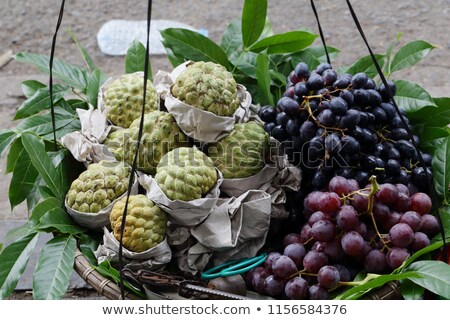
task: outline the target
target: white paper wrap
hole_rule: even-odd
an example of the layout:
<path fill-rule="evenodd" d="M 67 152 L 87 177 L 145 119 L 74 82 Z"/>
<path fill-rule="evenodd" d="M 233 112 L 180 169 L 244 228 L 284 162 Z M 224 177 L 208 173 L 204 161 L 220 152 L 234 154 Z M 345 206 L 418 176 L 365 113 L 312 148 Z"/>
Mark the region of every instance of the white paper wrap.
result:
<path fill-rule="evenodd" d="M 191 228 L 171 224 L 167 232 L 168 241 L 176 250 L 174 257 L 180 270 L 190 272 L 194 274 L 202 271 L 211 259 L 217 264 L 233 259 L 255 256 L 264 244 L 270 224 L 271 200 L 270 195 L 260 190 L 251 190 L 237 198 L 219 199 L 218 204 L 204 222 Z"/>
<path fill-rule="evenodd" d="M 117 161 L 111 152 L 102 143 L 110 132 L 111 128 L 107 123 L 106 115 L 101 111 L 90 106 L 88 110 L 80 109 L 76 109 L 81 122 L 81 131 L 76 131 L 68 134 L 62 137 L 62 143 L 71 153 L 76 160 L 85 164 L 96 163 L 102 160 Z"/>
<path fill-rule="evenodd" d="M 160 97 L 165 100 L 164 104 L 167 109 L 174 117 L 181 130 L 188 136 L 200 142 L 215 142 L 226 136 L 234 127 L 234 123 L 247 122 L 250 116 L 250 108 L 252 97 L 245 87 L 239 84 L 237 86 L 240 105 L 231 117 L 227 117 L 219 116 L 207 111 L 201 110 L 184 103 L 176 98 L 171 93 L 171 88 L 177 78 L 186 68 L 193 61 L 188 61 L 175 68 L 170 74 L 159 70 L 154 81 L 156 89 Z"/>
<path fill-rule="evenodd" d="M 144 252 L 134 252 L 123 247 L 123 257 L 126 264 L 125 267 L 135 270 L 139 269 L 154 270 L 159 269 L 166 265 L 172 259 L 172 254 L 166 238 L 163 241 L 154 247 Z M 119 263 L 119 243 L 115 238 L 113 234 L 105 228 L 103 228 L 104 233 L 103 240 L 103 244 L 99 246 L 95 253 L 95 255 L 99 263 L 107 260 L 113 263 Z"/>
<path fill-rule="evenodd" d="M 204 198 L 188 201 L 173 200 L 169 199 L 161 189 L 156 181 L 153 177 L 144 174 L 140 176 L 139 182 L 147 192 L 147 197 L 168 214 L 169 220 L 181 226 L 194 226 L 204 221 L 214 208 L 218 200 L 220 193 L 220 188 L 223 178 L 219 170 L 216 169 L 218 177 L 218 180 L 215 185 Z"/>
<path fill-rule="evenodd" d="M 65 202 L 65 207 L 67 212 L 72 219 L 80 225 L 89 229 L 98 231 L 105 227 L 110 228 L 110 219 L 109 221 L 111 210 L 115 203 L 127 195 L 127 191 L 125 193 L 115 200 L 113 201 L 106 207 L 97 213 L 86 213 L 77 211 L 69 207 L 67 203 L 67 196 Z M 131 191 L 131 195 L 135 195 L 138 194 L 138 180 L 137 175 L 135 175 L 134 182 Z"/>

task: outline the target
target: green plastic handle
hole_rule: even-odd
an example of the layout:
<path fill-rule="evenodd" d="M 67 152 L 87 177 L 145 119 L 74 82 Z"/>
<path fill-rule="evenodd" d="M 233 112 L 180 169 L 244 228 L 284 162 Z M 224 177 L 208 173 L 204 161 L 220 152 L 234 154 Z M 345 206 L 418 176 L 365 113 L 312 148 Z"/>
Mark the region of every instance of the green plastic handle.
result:
<path fill-rule="evenodd" d="M 266 260 L 267 255 L 268 254 L 264 253 L 256 257 L 250 258 L 246 258 L 227 262 L 220 265 L 212 268 L 202 273 L 201 276 L 204 280 L 213 279 L 219 277 L 226 277 L 244 273 L 249 271 L 257 266 L 261 264 Z"/>

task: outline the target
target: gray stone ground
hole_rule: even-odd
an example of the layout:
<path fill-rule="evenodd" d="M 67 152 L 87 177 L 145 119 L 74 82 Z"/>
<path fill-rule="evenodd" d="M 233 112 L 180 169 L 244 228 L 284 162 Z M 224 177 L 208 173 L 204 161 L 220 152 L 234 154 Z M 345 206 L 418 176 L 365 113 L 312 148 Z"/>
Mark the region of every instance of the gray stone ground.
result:
<path fill-rule="evenodd" d="M 395 78 L 403 78 L 420 83 L 434 96 L 450 96 L 450 22 L 448 18 L 450 13 L 450 0 L 387 0 L 371 1 L 355 0 L 352 1 L 368 38 L 375 52 L 384 52 L 400 31 L 404 34 L 401 43 L 418 39 L 423 39 L 438 46 L 425 61 L 408 70 L 395 74 Z M 113 57 L 102 54 L 97 46 L 96 35 L 101 25 L 111 19 L 145 20 L 147 1 L 132 1 L 110 0 L 102 1 L 68 0 L 56 51 L 57 57 L 73 64 L 83 64 L 76 48 L 65 31 L 70 28 L 75 32 L 83 46 L 90 52 L 98 66 L 110 75 L 120 75 L 123 71 L 123 57 Z M 60 0 L 1 0 L 0 5 L 0 55 L 10 48 L 15 53 L 22 51 L 48 54 L 60 4 Z M 189 24 L 196 28 L 208 29 L 210 38 L 218 42 L 229 20 L 240 16 L 244 0 L 239 0 L 154 0 L 152 18 L 175 20 Z M 316 0 L 328 45 L 342 49 L 338 58 L 333 66 L 348 65 L 361 56 L 368 53 L 354 26 L 344 0 Z M 20 88 L 21 81 L 28 79 L 36 79 L 46 83 L 47 79 L 28 66 L 12 61 L 0 69 L 0 128 L 7 128 L 17 125 L 10 120 L 23 99 Z M 315 20 L 308 1 L 280 0 L 269 0 L 268 14 L 271 19 L 275 33 L 280 33 L 303 27 L 317 31 Z M 11 211 L 8 200 L 8 188 L 10 176 L 4 176 L 5 160 L 3 157 L 0 161 L 0 239 L 11 225 L 2 221 L 27 219 L 27 212 L 25 206 L 20 206 Z M 153 70 L 170 69 L 170 64 L 165 56 L 153 56 L 152 60 Z"/>

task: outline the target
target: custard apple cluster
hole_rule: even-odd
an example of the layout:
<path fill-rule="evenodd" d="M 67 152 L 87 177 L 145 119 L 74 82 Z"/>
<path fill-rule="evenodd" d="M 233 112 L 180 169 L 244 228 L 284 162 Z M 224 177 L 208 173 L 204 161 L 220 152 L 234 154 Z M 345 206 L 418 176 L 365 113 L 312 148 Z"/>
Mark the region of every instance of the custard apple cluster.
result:
<path fill-rule="evenodd" d="M 149 174 L 154 175 L 158 164 L 162 157 L 168 152 L 176 148 L 189 146 L 188 140 L 187 136 L 183 133 L 176 123 L 172 115 L 166 112 L 154 111 L 144 115 L 144 124 L 137 164 L 137 169 Z M 140 118 L 137 118 L 128 129 L 123 129 L 110 133 L 104 143 L 119 161 L 132 165 L 134 155 L 138 136 L 140 122 Z"/>
<path fill-rule="evenodd" d="M 172 88 L 172 92 L 173 96 L 187 104 L 202 110 L 208 111 L 220 116 L 231 116 L 240 105 L 240 101 L 238 97 L 237 84 L 231 73 L 226 70 L 224 66 L 210 62 L 195 62 L 187 67 L 178 77 Z"/>
<path fill-rule="evenodd" d="M 72 182 L 71 186 L 67 194 L 66 199 L 68 206 L 74 210 L 87 213 L 96 213 L 105 208 L 115 200 L 127 191 L 131 169 L 126 165 L 117 162 L 101 161 L 98 163 L 92 164 L 88 166 L 87 170 L 80 174 L 78 178 Z"/>
<path fill-rule="evenodd" d="M 208 149 L 208 154 L 213 161 L 215 166 L 222 172 L 224 178 L 228 179 L 239 178 L 245 178 L 260 172 L 265 165 L 265 157 L 269 151 L 269 136 L 258 122 L 249 122 L 245 123 L 235 124 L 234 128 L 229 135 L 217 142 L 210 145 Z"/>
<path fill-rule="evenodd" d="M 211 159 L 202 152 L 195 148 L 182 147 L 173 150 L 169 152 L 163 157 L 158 165 L 155 179 L 159 186 L 169 199 L 174 200 L 189 201 L 202 198 L 214 187 L 218 180 L 217 172 Z"/>
<path fill-rule="evenodd" d="M 126 74 L 112 82 L 106 89 L 103 94 L 103 98 L 107 112 L 107 117 L 114 125 L 125 128 L 128 128 L 133 121 L 141 116 L 142 112 L 144 82 L 144 78 L 140 75 L 136 74 Z M 145 113 L 158 109 L 158 95 L 153 85 L 150 81 L 147 81 L 146 99 L 145 106 Z"/>
<path fill-rule="evenodd" d="M 164 240 L 166 229 L 167 217 L 165 212 L 163 211 L 144 195 L 135 195 L 129 197 L 127 209 L 125 226 L 122 240 L 124 247 L 131 251 L 138 252 L 142 252 L 150 249 L 157 245 Z M 115 238 L 120 242 L 120 233 L 124 209 L 126 202 L 126 196 L 115 203 L 110 214 L 110 220 L 113 233 Z"/>

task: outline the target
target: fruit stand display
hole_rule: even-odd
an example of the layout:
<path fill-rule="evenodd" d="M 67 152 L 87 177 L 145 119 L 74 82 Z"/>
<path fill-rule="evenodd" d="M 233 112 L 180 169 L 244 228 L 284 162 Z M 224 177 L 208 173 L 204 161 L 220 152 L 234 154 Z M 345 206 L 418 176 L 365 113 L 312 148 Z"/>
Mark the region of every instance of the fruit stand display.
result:
<path fill-rule="evenodd" d="M 30 213 L 28 223 L 9 232 L 6 238 L 11 244 L 0 249 L 0 298 L 7 298 L 15 289 L 41 232 L 52 233 L 54 237 L 45 244 L 38 259 L 33 282 L 34 299 L 60 299 L 66 291 L 73 268 L 96 289 L 110 299 L 124 298 L 333 299 L 397 299 L 450 298 L 450 267 L 445 246 L 450 234 L 449 186 L 450 180 L 449 98 L 434 98 L 417 83 L 395 78 L 395 72 L 414 65 L 436 47 L 420 39 L 400 46 L 400 38 L 387 48 L 387 53 L 364 56 L 349 67 L 332 68 L 331 61 L 340 50 L 326 45 L 312 45 L 319 36 L 303 29 L 274 35 L 267 13 L 267 1 L 245 0 L 241 19 L 229 23 L 219 44 L 194 31 L 173 28 L 160 31 L 173 71 L 152 73 L 146 46 L 134 40 L 125 57 L 125 74 L 113 79 L 97 68 L 83 46 L 71 35 L 87 66 L 79 67 L 54 58 L 52 75 L 60 81 L 50 87 L 33 79 L 21 83 L 26 100 L 18 109 L 14 119 L 20 121 L 14 129 L 0 131 L 0 154 L 7 153 L 7 171 L 12 173 L 9 196 L 12 207 L 26 201 Z M 14 58 L 50 74 L 49 56 L 19 52 Z"/>

